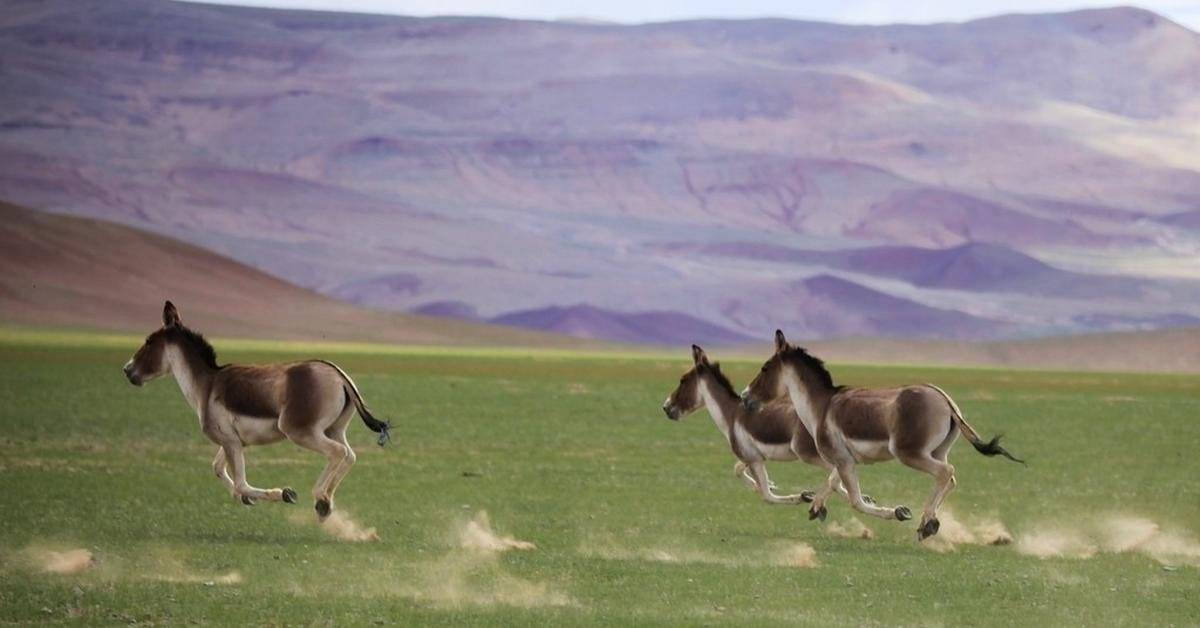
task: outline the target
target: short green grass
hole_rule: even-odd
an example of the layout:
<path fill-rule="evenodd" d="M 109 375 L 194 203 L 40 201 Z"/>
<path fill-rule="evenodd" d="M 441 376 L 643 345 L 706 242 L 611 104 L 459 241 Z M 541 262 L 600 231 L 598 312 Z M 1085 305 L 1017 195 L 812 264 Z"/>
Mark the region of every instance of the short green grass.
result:
<path fill-rule="evenodd" d="M 320 355 L 337 361 L 354 376 L 374 410 L 395 422 L 394 442 L 382 449 L 356 418 L 350 433 L 360 459 L 339 492 L 337 506 L 382 536 L 376 544 L 338 542 L 315 525 L 308 493 L 323 461 L 287 443 L 248 452 L 249 480 L 259 486 L 294 486 L 303 503 L 241 506 L 228 497 L 208 470 L 212 451 L 173 381 L 157 381 L 140 390 L 126 384 L 119 370 L 136 338 L 19 333 L 0 334 L 0 621 L 11 624 L 420 625 L 1065 625 L 1195 625 L 1200 623 L 1200 568 L 1186 560 L 1165 565 L 1143 554 L 1100 552 L 1090 559 L 1034 558 L 1009 547 L 962 545 L 947 554 L 917 544 L 914 524 L 861 519 L 876 535 L 870 540 L 838 538 L 807 518 L 803 507 L 765 506 L 731 475 L 733 459 L 704 411 L 672 424 L 658 408 L 688 362 L 688 352 L 670 356 L 420 350 L 377 352 L 356 348 L 218 342 L 224 361 L 258 362 Z M 1010 448 L 1030 461 L 1027 467 L 979 456 L 963 441 L 952 452 L 960 487 L 947 502 L 960 519 L 999 519 L 1019 538 L 1038 529 L 1086 529 L 1111 516 L 1141 516 L 1195 539 L 1200 530 L 1200 377 L 832 365 L 838 381 L 863 385 L 932 381 L 948 389 L 980 432 L 1004 431 Z M 920 508 L 930 479 L 891 462 L 862 470 L 864 489 L 882 502 Z M 497 530 L 538 546 L 489 558 L 456 548 L 455 529 L 484 509 Z M 38 549 L 88 548 L 96 566 L 75 576 L 42 573 L 35 556 Z M 797 463 L 770 466 L 782 490 L 814 487 L 822 474 Z M 814 548 L 816 567 L 783 566 L 770 557 L 801 542 Z M 725 366 L 737 386 L 743 385 L 757 365 L 739 361 Z M 831 501 L 831 522 L 851 517 L 844 501 Z M 217 581 L 232 571 L 242 578 L 237 584 Z"/>

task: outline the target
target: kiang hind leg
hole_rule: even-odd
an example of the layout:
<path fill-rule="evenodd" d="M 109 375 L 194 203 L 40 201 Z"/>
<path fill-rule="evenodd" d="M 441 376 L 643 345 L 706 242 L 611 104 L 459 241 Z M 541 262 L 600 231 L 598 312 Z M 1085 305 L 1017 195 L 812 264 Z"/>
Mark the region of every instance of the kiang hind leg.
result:
<path fill-rule="evenodd" d="M 325 492 L 331 504 L 337 489 L 349 472 L 356 461 L 356 456 L 346 437 L 347 426 L 354 413 L 353 405 L 347 404 L 342 413 L 338 418 L 334 425 L 325 431 L 326 436 L 344 446 L 347 453 L 336 467 L 330 471 L 325 480 Z"/>
<path fill-rule="evenodd" d="M 926 503 L 918 530 L 918 539 L 922 540 L 937 533 L 940 527 L 937 512 L 947 496 L 956 486 L 955 468 L 946 459 L 950 448 L 958 436 L 958 429 L 951 429 L 948 434 L 932 451 L 909 455 L 905 454 L 897 456 L 903 464 L 931 475 L 934 480 L 934 486 Z"/>
<path fill-rule="evenodd" d="M 321 454 L 326 460 L 326 464 L 314 485 L 312 493 L 318 517 L 323 520 L 333 511 L 332 497 L 329 493 L 329 480 L 337 469 L 353 454 L 347 445 L 329 437 L 320 426 L 321 422 L 318 417 L 307 416 L 303 413 L 285 408 L 283 415 L 280 421 L 280 427 L 289 440 L 302 447 Z"/>
<path fill-rule="evenodd" d="M 934 479 L 934 486 L 926 503 L 921 522 L 918 528 L 918 539 L 922 540 L 937 533 L 941 524 L 937 518 L 937 511 L 944 499 L 956 485 L 955 470 L 949 463 L 937 460 L 928 455 L 929 454 L 900 457 L 900 461 L 907 466 L 930 474 Z"/>

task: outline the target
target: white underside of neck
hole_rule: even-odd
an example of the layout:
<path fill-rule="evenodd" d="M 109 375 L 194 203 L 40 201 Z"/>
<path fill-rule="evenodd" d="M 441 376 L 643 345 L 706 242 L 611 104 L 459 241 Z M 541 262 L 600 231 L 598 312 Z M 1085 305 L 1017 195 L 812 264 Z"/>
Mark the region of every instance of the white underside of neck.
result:
<path fill-rule="evenodd" d="M 794 375 L 789 377 L 785 373 L 787 392 L 797 414 L 801 421 L 812 436 L 816 437 L 816 429 L 817 419 L 814 414 L 809 397 L 806 391 Z"/>
<path fill-rule="evenodd" d="M 700 391 L 707 410 L 715 423 L 727 439 L 729 438 L 730 424 L 721 406 L 717 401 L 706 381 L 701 381 L 699 385 Z"/>
<path fill-rule="evenodd" d="M 185 398 L 194 411 L 200 416 L 203 403 L 203 395 L 201 386 L 180 349 L 170 345 L 166 350 L 166 359 L 175 378 Z"/>

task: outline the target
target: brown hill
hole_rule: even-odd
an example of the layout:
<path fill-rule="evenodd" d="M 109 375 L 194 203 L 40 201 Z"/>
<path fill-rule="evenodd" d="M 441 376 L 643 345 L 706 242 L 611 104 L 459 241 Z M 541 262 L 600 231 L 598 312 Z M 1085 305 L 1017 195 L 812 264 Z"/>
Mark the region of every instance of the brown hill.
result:
<path fill-rule="evenodd" d="M 218 335 L 288 339 L 351 340 L 422 344 L 465 344 L 576 347 L 597 346 L 584 340 L 463 321 L 371 310 L 340 302 L 285 282 L 231 260 L 183 242 L 109 222 L 44 213 L 0 201 L 0 281 L 0 322 L 142 332 L 155 326 L 163 300 L 172 299 L 180 308 L 186 321 L 193 322 L 204 332 Z"/>

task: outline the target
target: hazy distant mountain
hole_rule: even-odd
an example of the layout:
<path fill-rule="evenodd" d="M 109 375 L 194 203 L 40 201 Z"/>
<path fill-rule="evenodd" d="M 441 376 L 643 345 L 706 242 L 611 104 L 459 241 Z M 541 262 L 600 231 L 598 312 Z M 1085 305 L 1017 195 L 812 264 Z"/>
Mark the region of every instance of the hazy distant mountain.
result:
<path fill-rule="evenodd" d="M 585 305 L 566 307 L 551 307 L 506 314 L 492 319 L 492 323 L 554 332 L 586 338 L 605 339 L 636 343 L 687 344 L 703 339 L 707 342 L 722 344 L 744 343 L 753 339 L 684 314 L 670 311 L 624 313 L 616 312 Z"/>
<path fill-rule="evenodd" d="M 789 325 L 810 336 L 891 334 L 967 338 L 1190 324 L 1200 305 L 1200 222 L 1200 36 L 1151 12 L 1128 8 L 996 17 L 957 25 L 857 27 L 783 20 L 704 20 L 636 26 L 469 18 L 409 18 L 240 8 L 150 0 L 8 0 L 0 12 L 0 198 L 55 211 L 113 219 L 184 239 L 322 293 L 358 303 L 624 340 L 734 342 Z"/>

